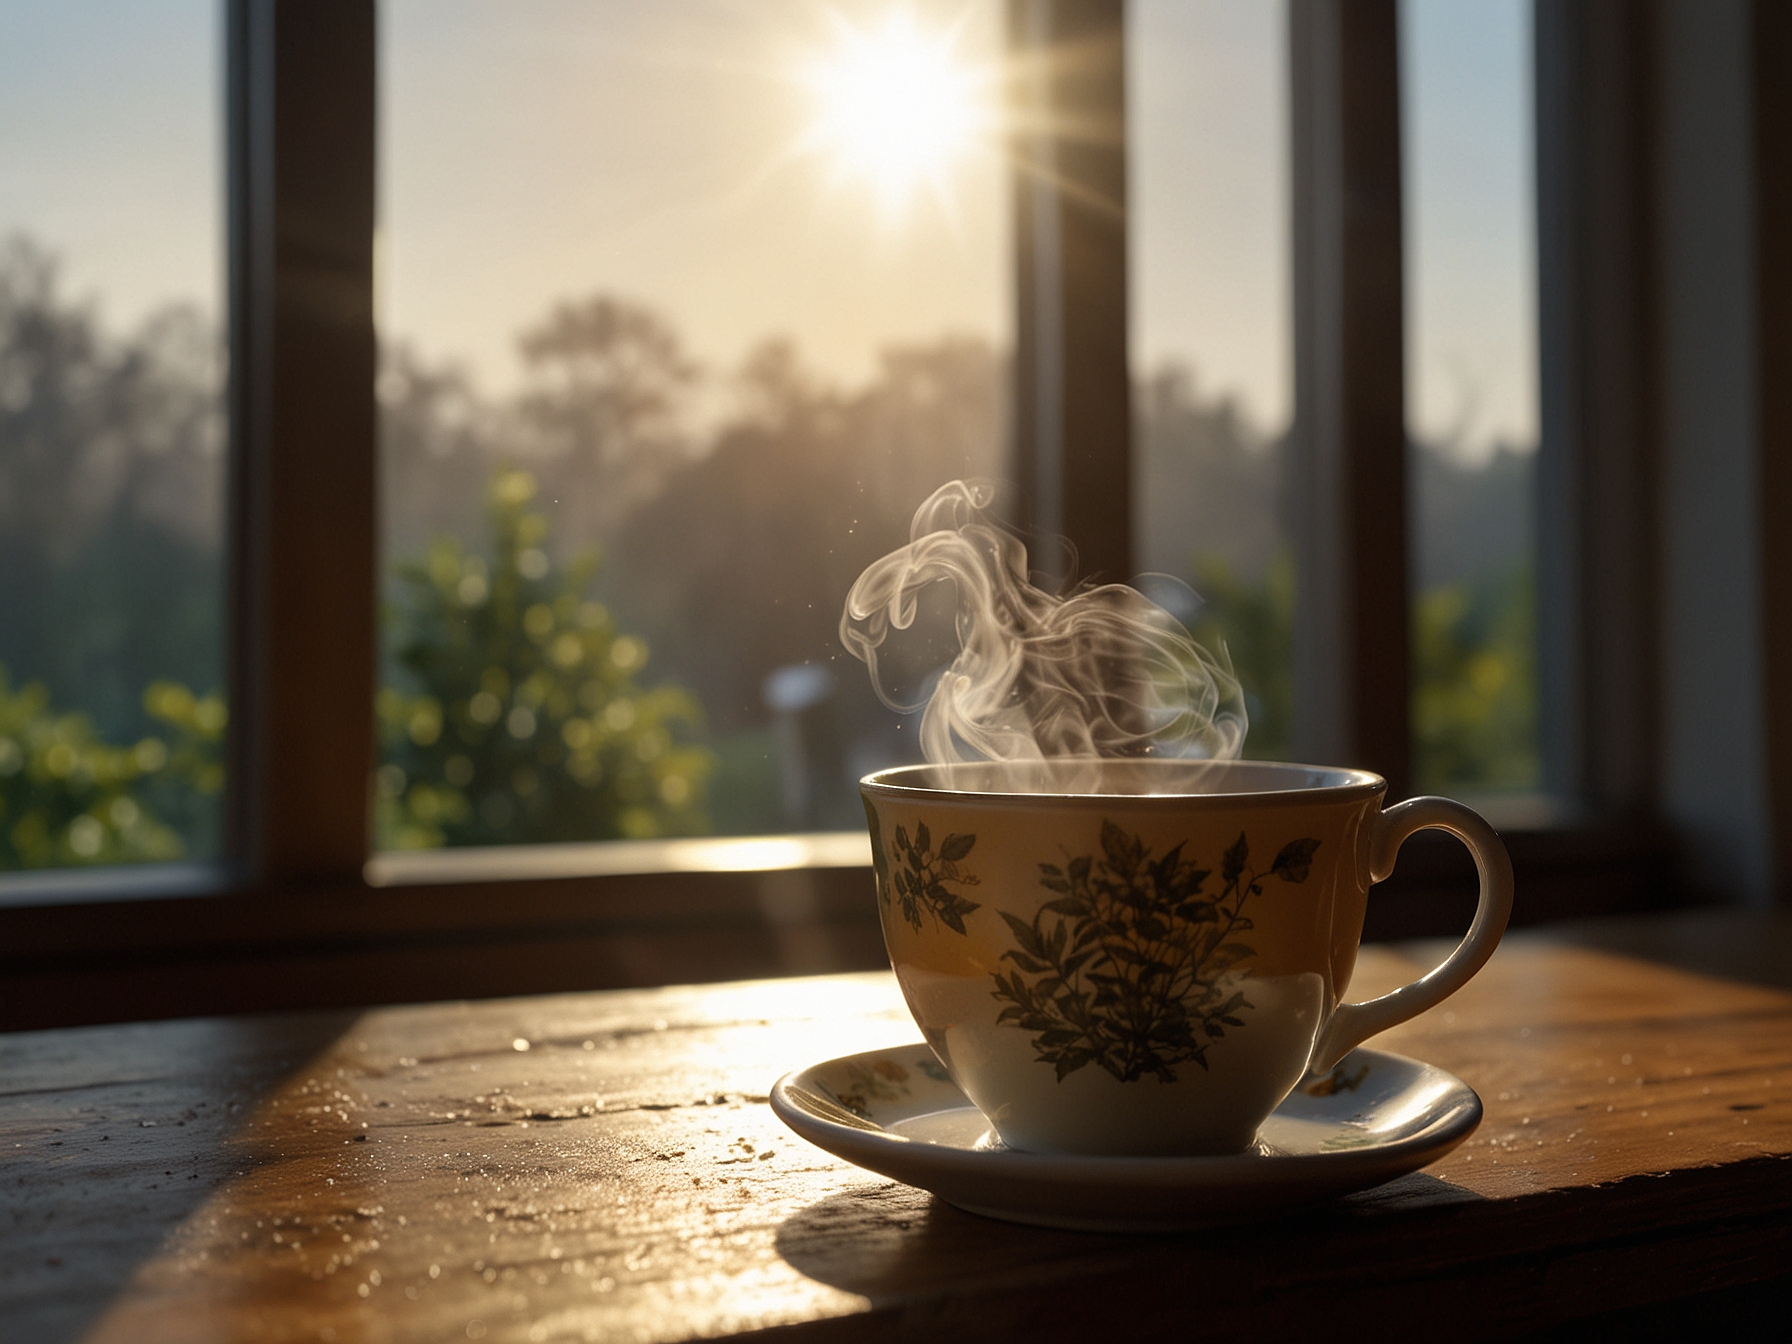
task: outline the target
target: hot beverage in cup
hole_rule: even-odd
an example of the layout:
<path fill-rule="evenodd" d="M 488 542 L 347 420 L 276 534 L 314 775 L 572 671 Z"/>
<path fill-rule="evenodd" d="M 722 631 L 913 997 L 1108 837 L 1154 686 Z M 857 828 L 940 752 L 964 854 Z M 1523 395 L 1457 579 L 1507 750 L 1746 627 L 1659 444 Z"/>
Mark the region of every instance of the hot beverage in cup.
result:
<path fill-rule="evenodd" d="M 1325 1072 L 1364 1038 L 1434 1005 L 1469 979 L 1494 950 L 1511 908 L 1511 869 L 1500 841 L 1476 813 L 1447 799 L 1420 798 L 1383 810 L 1384 781 L 1365 772 L 1255 763 L 1143 760 L 916 766 L 880 772 L 862 781 L 884 931 L 893 968 L 923 1035 L 958 1085 L 1010 1148 L 1064 1154 L 1163 1155 L 1237 1153 L 1309 1069 Z M 1365 1005 L 1341 1003 L 1357 954 L 1369 885 L 1387 876 L 1403 839 L 1425 828 L 1445 829 L 1467 843 L 1481 872 L 1480 904 L 1470 934 L 1443 965 L 1414 984 Z"/>
<path fill-rule="evenodd" d="M 840 629 L 843 646 L 866 663 L 877 692 L 895 710 L 924 709 L 918 737 L 929 764 L 881 771 L 862 781 L 886 945 L 909 1006 L 942 1065 L 1010 1147 L 1047 1153 L 1163 1155 L 1237 1153 L 1309 1068 L 1328 1071 L 1357 1042 L 1442 1000 L 1487 961 L 1507 921 L 1512 894 L 1511 868 L 1497 836 L 1473 811 L 1442 798 L 1420 798 L 1383 810 L 1385 781 L 1364 771 L 1238 762 L 1247 729 L 1244 695 L 1224 649 L 1208 652 L 1171 613 L 1133 588 L 1115 584 L 1047 591 L 1033 583 L 1022 542 L 988 516 L 989 487 L 952 481 L 918 508 L 908 544 L 866 568 L 847 596 Z M 1482 876 L 1479 910 L 1464 942 L 1443 966 L 1396 993 L 1363 1005 L 1341 1003 L 1355 963 L 1369 886 L 1387 876 L 1406 835 L 1441 828 L 1468 844 Z M 943 584 L 954 591 L 957 655 L 912 698 L 902 695 L 885 644 L 921 619 L 923 595 Z"/>

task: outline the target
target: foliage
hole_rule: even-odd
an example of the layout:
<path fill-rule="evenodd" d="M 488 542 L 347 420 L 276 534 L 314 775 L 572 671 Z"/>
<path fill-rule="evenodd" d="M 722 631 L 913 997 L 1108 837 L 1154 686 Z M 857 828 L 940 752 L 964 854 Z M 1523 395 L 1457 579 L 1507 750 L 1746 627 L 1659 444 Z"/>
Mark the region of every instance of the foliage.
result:
<path fill-rule="evenodd" d="M 688 740 L 701 724 L 695 697 L 675 686 L 645 687 L 639 679 L 649 657 L 643 640 L 620 632 L 606 607 L 587 596 L 598 564 L 588 555 L 563 568 L 551 555 L 546 518 L 527 507 L 536 494 L 536 480 L 523 470 L 499 470 L 492 479 L 488 503 L 493 542 L 490 557 L 470 555 L 453 539 L 434 542 L 425 558 L 399 565 L 400 597 L 389 606 L 390 646 L 398 670 L 377 700 L 384 761 L 377 776 L 377 823 L 381 844 L 398 848 L 667 836 L 705 831 L 703 796 L 713 758 Z"/>
<path fill-rule="evenodd" d="M 560 449 L 610 466 L 616 459 L 674 445 L 680 437 L 683 403 L 699 370 L 687 357 L 673 328 L 653 310 L 599 294 L 577 302 L 560 302 L 541 323 L 522 333 L 517 344 L 531 383 L 520 402 L 521 414 L 547 436 L 561 440 Z"/>
<path fill-rule="evenodd" d="M 1206 386 L 1196 369 L 1171 362 L 1141 375 L 1134 383 L 1135 470 L 1140 477 L 1135 496 L 1135 553 L 1142 570 L 1192 577 L 1186 568 L 1191 541 L 1205 554 L 1224 555 L 1236 570 L 1253 577 L 1265 573 L 1279 549 L 1285 549 L 1289 460 L 1284 441 L 1261 428 L 1236 396 L 1217 386 Z"/>
<path fill-rule="evenodd" d="M 0 660 L 26 679 L 43 683 L 53 704 L 80 707 L 102 737 L 123 742 L 160 729 L 140 708 L 144 685 L 158 675 L 196 686 L 218 683 L 222 666 L 223 571 L 216 553 L 222 515 L 221 343 L 214 329 L 192 308 L 164 308 L 125 336 L 105 331 L 93 307 L 65 296 L 53 257 L 23 238 L 0 239 Z"/>
<path fill-rule="evenodd" d="M 71 552 L 100 531 L 119 502 L 176 530 L 214 537 L 219 518 L 208 515 L 217 491 L 175 495 L 173 485 L 200 486 L 198 475 L 210 475 L 223 442 L 218 402 L 222 347 L 216 331 L 191 307 L 176 305 L 157 310 L 128 338 L 105 332 L 93 307 L 64 297 L 56 258 L 21 236 L 0 239 L 0 531 Z M 151 468 L 174 468 L 155 491 L 139 490 Z M 189 475 L 181 468 L 205 464 Z"/>
<path fill-rule="evenodd" d="M 161 816 L 156 799 L 216 795 L 224 779 L 220 753 L 227 713 L 219 696 L 196 697 L 178 682 L 155 682 L 144 693 L 144 711 L 168 730 L 122 747 L 103 740 L 86 714 L 55 712 L 43 683 L 29 683 L 13 691 L 4 668 L 0 668 L 0 870 L 169 860 L 185 852 L 181 837 Z"/>
<path fill-rule="evenodd" d="M 1534 587 L 1529 570 L 1522 568 L 1484 585 L 1455 584 L 1420 593 L 1413 613 L 1415 682 L 1413 708 L 1416 780 L 1421 788 L 1435 789 L 1464 784 L 1488 788 L 1535 788 L 1539 780 L 1534 633 Z"/>
<path fill-rule="evenodd" d="M 660 492 L 631 513 L 616 533 L 615 570 L 608 594 L 698 693 L 720 732 L 730 733 L 766 722 L 762 685 L 778 667 L 808 661 L 825 665 L 841 652 L 837 635 L 841 601 L 864 567 L 905 540 L 914 507 L 946 479 L 994 472 L 993 446 L 998 445 L 1001 366 L 987 345 L 949 340 L 930 348 L 885 351 L 881 376 L 861 393 L 842 394 L 806 372 L 788 346 L 771 344 L 753 355 L 737 384 L 741 410 L 718 427 L 708 451 L 694 456 L 670 476 Z M 847 664 L 836 691 L 853 739 L 882 735 L 870 757 L 882 762 L 901 748 L 862 671 Z M 850 811 L 854 793 L 846 786 L 841 802 Z M 914 669 L 918 681 L 941 663 Z"/>
<path fill-rule="evenodd" d="M 862 676 L 842 676 L 814 735 L 774 731 L 761 688 L 779 666 L 832 658 L 839 598 L 864 566 L 902 540 L 913 505 L 946 478 L 995 473 L 1005 375 L 1002 356 L 983 341 L 959 337 L 885 351 L 877 375 L 856 390 L 827 385 L 786 342 L 766 342 L 727 383 L 695 365 L 665 317 L 610 295 L 557 302 L 518 338 L 523 378 L 514 395 L 488 396 L 465 371 L 388 346 L 380 380 L 382 489 L 392 550 L 495 589 L 502 561 L 425 539 L 477 535 L 483 487 L 501 462 L 528 461 L 561 536 L 601 538 L 609 548 L 603 588 L 572 593 L 574 619 L 596 597 L 609 603 L 591 645 L 655 653 L 654 668 L 690 691 L 642 689 L 638 664 L 622 680 L 638 724 L 597 735 L 689 746 L 700 696 L 715 755 L 681 775 L 690 791 L 678 805 L 659 792 L 670 756 L 643 770 L 555 734 L 601 714 L 582 705 L 523 741 L 505 741 L 510 716 L 483 726 L 479 751 L 449 750 L 458 711 L 484 684 L 443 691 L 400 662 L 380 710 L 389 749 L 379 803 L 381 835 L 404 844 L 700 829 L 707 815 L 734 830 L 787 824 L 778 784 L 795 765 L 817 782 L 813 824 L 844 822 L 859 767 L 913 757 L 912 731 L 882 710 Z M 193 309 L 166 308 L 132 330 L 109 330 L 95 304 L 70 297 L 51 253 L 18 237 L 0 245 L 0 659 L 41 689 L 45 706 L 78 706 L 90 746 L 168 737 L 141 690 L 156 677 L 193 687 L 216 685 L 222 664 L 223 344 L 216 326 Z M 1419 778 L 1428 788 L 1535 782 L 1535 698 L 1528 587 L 1502 578 L 1528 533 L 1515 510 L 1531 497 L 1530 458 L 1507 453 L 1482 466 L 1418 447 L 1420 569 L 1464 581 L 1415 602 L 1415 724 Z M 1145 544 L 1180 548 L 1191 534 L 1235 566 L 1203 557 L 1192 577 L 1208 601 L 1193 629 L 1204 643 L 1226 642 L 1251 708 L 1250 756 L 1285 756 L 1290 748 L 1293 563 L 1274 559 L 1286 455 L 1228 399 L 1171 369 L 1140 385 Z M 513 610 L 514 664 L 484 612 L 459 611 L 440 587 L 403 580 L 393 602 L 394 638 L 465 642 L 452 675 L 502 674 L 495 698 L 515 710 L 520 686 L 568 681 L 519 621 L 542 604 L 563 634 L 559 588 Z M 191 854 L 211 852 L 221 821 L 215 795 L 180 773 L 159 769 L 122 788 Z M 918 627 L 891 667 L 919 687 L 950 652 Z M 566 769 L 575 760 L 636 779 L 600 806 Z M 87 810 L 66 799 L 43 814 L 51 836 Z M 1181 549 L 1149 563 L 1182 572 Z M 572 566 L 564 580 L 576 589 L 593 571 Z M 14 779 L 9 828 L 23 815 Z M 427 737 L 431 698 L 443 729 Z M 67 837 L 32 848 L 55 855 Z"/>
<path fill-rule="evenodd" d="M 1412 718 L 1416 784 L 1425 791 L 1456 788 L 1524 789 L 1538 786 L 1534 640 L 1534 588 L 1529 567 L 1515 567 L 1491 579 L 1438 586 L 1417 594 L 1413 608 L 1413 669 Z M 1244 582 L 1219 558 L 1205 555 L 1197 563 L 1197 588 L 1205 602 L 1190 632 L 1210 647 L 1224 640 L 1246 694 L 1251 720 L 1245 755 L 1255 759 L 1286 759 L 1290 751 L 1293 706 L 1292 661 L 1294 578 L 1292 559 L 1284 553 L 1259 583 Z"/>
<path fill-rule="evenodd" d="M 917 931 L 921 930 L 923 910 L 932 916 L 936 925 L 943 925 L 962 935 L 967 932 L 963 917 L 981 907 L 949 889 L 948 883 L 961 886 L 977 885 L 980 879 L 959 865 L 975 847 L 976 835 L 947 834 L 935 851 L 927 824 L 920 822 L 912 839 L 902 825 L 896 827 L 894 847 L 900 866 L 891 873 L 891 882 L 897 895 L 904 919 Z"/>
<path fill-rule="evenodd" d="M 609 538 L 623 519 L 662 488 L 671 473 L 692 456 L 691 422 L 700 369 L 685 353 L 673 326 L 654 310 L 604 294 L 558 302 L 541 321 L 520 333 L 517 344 L 525 382 L 518 394 L 502 411 L 498 456 L 526 453 L 557 505 L 556 517 L 578 537 Z"/>
<path fill-rule="evenodd" d="M 1228 1030 L 1246 1025 L 1237 1013 L 1252 1006 L 1241 992 L 1221 987 L 1222 975 L 1256 953 L 1235 938 L 1253 927 L 1242 911 L 1249 897 L 1262 894 L 1262 874 L 1249 866 L 1249 845 L 1243 832 L 1221 859 L 1221 890 L 1209 896 L 1204 887 L 1212 872 L 1183 857 L 1184 841 L 1156 859 L 1140 839 L 1104 819 L 1101 833 L 1102 855 L 1072 857 L 1065 865 L 1041 864 L 1042 886 L 1058 895 L 1041 906 L 1030 922 L 1002 911 L 1018 946 L 1001 957 L 1016 969 L 995 972 L 995 998 L 1008 1004 L 997 1017 L 1032 1033 L 1038 1060 L 1055 1065 L 1059 1080 L 1093 1062 L 1124 1083 L 1150 1075 L 1174 1082 L 1176 1066 L 1192 1061 L 1207 1069 L 1206 1050 Z M 1306 882 L 1318 840 L 1302 839 L 1283 846 L 1268 872 L 1289 883 Z"/>
<path fill-rule="evenodd" d="M 1189 626 L 1194 639 L 1212 650 L 1224 646 L 1245 693 L 1249 724 L 1243 754 L 1254 760 L 1288 759 L 1291 747 L 1294 694 L 1292 674 L 1292 634 L 1294 622 L 1294 568 L 1291 554 L 1284 549 L 1271 563 L 1263 580 L 1255 585 L 1237 576 L 1222 557 L 1202 554 L 1195 563 L 1195 589 L 1204 600 L 1197 619 Z"/>

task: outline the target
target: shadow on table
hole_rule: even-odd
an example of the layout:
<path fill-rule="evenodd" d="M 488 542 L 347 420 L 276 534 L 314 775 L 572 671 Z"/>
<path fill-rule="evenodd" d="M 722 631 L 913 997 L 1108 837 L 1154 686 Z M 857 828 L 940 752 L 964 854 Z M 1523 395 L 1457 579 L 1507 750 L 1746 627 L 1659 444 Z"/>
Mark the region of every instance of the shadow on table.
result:
<path fill-rule="evenodd" d="M 1091 1256 L 1137 1239 L 1017 1225 L 963 1212 L 927 1192 L 891 1181 L 865 1184 L 820 1201 L 787 1218 L 776 1233 L 775 1246 L 788 1263 L 811 1279 L 871 1298 L 874 1304 L 923 1292 L 937 1292 L 972 1267 L 978 1278 L 1003 1277 L 1016 1271 L 1073 1258 L 1085 1265 Z"/>
<path fill-rule="evenodd" d="M 966 1213 L 926 1192 L 893 1182 L 868 1183 L 820 1201 L 787 1218 L 776 1233 L 775 1246 L 790 1266 L 818 1282 L 871 1299 L 873 1307 L 904 1298 L 939 1296 L 970 1275 L 985 1284 L 1065 1277 L 1087 1279 L 1109 1271 L 1136 1272 L 1141 1254 L 1177 1262 L 1211 1255 L 1216 1233 L 1224 1233 L 1229 1255 L 1248 1257 L 1283 1243 L 1292 1228 L 1311 1238 L 1358 1233 L 1363 1220 L 1394 1212 L 1478 1202 L 1483 1196 L 1423 1173 L 1414 1173 L 1337 1201 L 1255 1223 L 1233 1223 L 1175 1233 L 1125 1234 L 1075 1232 L 1010 1223 Z"/>
<path fill-rule="evenodd" d="M 0 1231 L 0 1315 L 9 1338 L 52 1341 L 79 1339 L 190 1214 L 257 1157 L 254 1142 L 245 1143 L 245 1126 L 265 1099 L 346 1031 L 359 1014 L 335 1013 L 273 1018 L 212 1019 L 25 1033 L 0 1039 L 0 1120 L 19 1143 L 9 1154 L 7 1188 L 10 1214 Z"/>

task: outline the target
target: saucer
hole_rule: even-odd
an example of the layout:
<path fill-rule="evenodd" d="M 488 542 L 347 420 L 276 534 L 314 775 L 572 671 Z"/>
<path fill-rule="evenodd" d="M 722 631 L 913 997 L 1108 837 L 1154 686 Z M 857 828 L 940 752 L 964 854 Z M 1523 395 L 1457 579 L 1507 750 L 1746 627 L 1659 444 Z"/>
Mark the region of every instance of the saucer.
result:
<path fill-rule="evenodd" d="M 954 1083 L 925 1043 L 833 1059 L 786 1075 L 771 1090 L 771 1107 L 792 1130 L 824 1150 L 874 1172 L 925 1190 L 966 1211 L 1008 1221 L 1079 1230 L 1140 1232 L 1179 1229 L 1252 1218 L 1362 1190 L 1416 1170 L 1454 1149 L 1477 1127 L 1483 1110 L 1479 1097 L 1465 1083 L 1439 1068 L 1393 1054 L 1358 1047 L 1330 1075 L 1304 1081 L 1263 1124 L 1252 1148 L 1235 1155 L 1192 1157 L 1088 1157 L 1019 1152 L 1006 1147 Z"/>

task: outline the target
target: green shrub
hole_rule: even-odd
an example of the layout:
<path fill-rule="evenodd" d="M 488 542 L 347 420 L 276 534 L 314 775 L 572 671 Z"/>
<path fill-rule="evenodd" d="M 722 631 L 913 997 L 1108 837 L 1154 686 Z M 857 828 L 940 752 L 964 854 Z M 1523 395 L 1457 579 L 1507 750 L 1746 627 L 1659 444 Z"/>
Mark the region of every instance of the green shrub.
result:
<path fill-rule="evenodd" d="M 56 712 L 42 683 L 29 683 L 14 691 L 4 668 L 0 666 L 0 870 L 159 861 L 181 857 L 187 850 L 180 834 L 163 820 L 151 798 L 157 794 L 215 794 L 223 783 L 221 752 L 227 712 L 219 696 L 197 697 L 175 682 L 155 682 L 143 693 L 145 711 L 169 730 L 165 735 L 147 735 L 128 747 L 105 742 L 86 714 Z"/>
<path fill-rule="evenodd" d="M 545 516 L 528 508 L 537 484 L 528 472 L 502 469 L 494 475 L 488 501 L 493 546 L 489 556 L 470 554 L 454 539 L 437 539 L 425 556 L 398 566 L 399 591 L 388 609 L 389 647 L 397 669 L 377 696 L 382 758 L 376 781 L 376 826 L 380 845 L 393 848 L 657 837 L 701 833 L 709 829 L 703 801 L 714 758 L 691 740 L 702 724 L 700 707 L 689 691 L 673 686 L 646 687 L 640 679 L 650 656 L 642 639 L 619 631 L 608 610 L 588 595 L 598 564 L 591 554 L 562 567 L 552 556 Z"/>
<path fill-rule="evenodd" d="M 1533 583 L 1529 569 L 1521 567 L 1476 581 L 1432 588 L 1417 595 L 1412 606 L 1412 723 L 1415 785 L 1421 790 L 1536 788 L 1539 782 Z M 1251 719 L 1244 755 L 1257 759 L 1285 758 L 1291 749 L 1293 705 L 1292 640 L 1294 621 L 1294 569 L 1285 552 L 1258 582 L 1241 579 L 1221 560 L 1207 555 L 1197 560 L 1195 586 L 1205 601 L 1191 632 L 1211 649 L 1224 641 L 1245 692 Z"/>
<path fill-rule="evenodd" d="M 1459 786 L 1499 789 L 1537 788 L 1539 781 L 1533 585 L 1529 569 L 1517 569 L 1504 576 L 1475 585 L 1457 584 L 1421 592 L 1414 606 L 1414 676 L 1413 709 L 1415 782 L 1423 790 Z"/>

